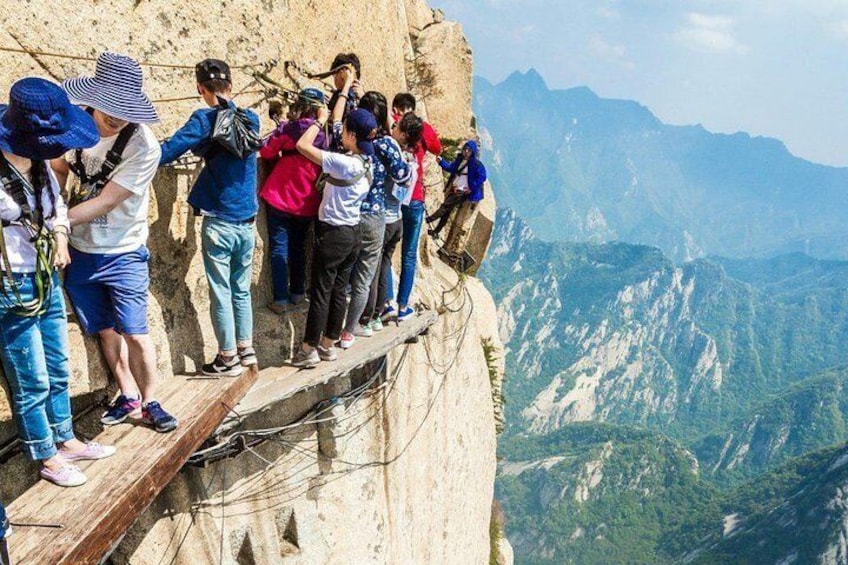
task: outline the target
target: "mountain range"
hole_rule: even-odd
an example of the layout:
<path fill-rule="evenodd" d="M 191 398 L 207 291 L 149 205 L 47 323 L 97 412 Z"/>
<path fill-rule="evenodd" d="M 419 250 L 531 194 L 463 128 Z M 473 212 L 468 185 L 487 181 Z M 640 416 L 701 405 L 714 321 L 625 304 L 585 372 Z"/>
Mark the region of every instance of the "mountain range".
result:
<path fill-rule="evenodd" d="M 513 209 L 546 241 L 628 242 L 656 246 L 676 263 L 710 255 L 742 258 L 801 252 L 820 258 L 848 259 L 848 169 L 818 165 L 791 155 L 781 141 L 740 133 L 729 135 L 712 133 L 699 126 L 675 126 L 664 124 L 642 105 L 632 101 L 603 99 L 585 87 L 551 91 L 537 72 L 514 73 L 496 86 L 481 78 L 475 80 L 475 111 L 490 174 L 497 188 L 499 205 Z"/>

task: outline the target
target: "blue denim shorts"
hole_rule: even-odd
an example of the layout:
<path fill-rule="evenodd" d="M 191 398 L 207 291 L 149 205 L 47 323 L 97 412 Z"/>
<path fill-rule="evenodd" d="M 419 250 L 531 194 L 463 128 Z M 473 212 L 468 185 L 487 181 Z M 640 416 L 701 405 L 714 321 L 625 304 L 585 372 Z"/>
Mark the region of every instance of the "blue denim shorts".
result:
<path fill-rule="evenodd" d="M 103 330 L 111 328 L 122 334 L 149 334 L 147 322 L 148 292 L 149 286 L 148 249 L 143 245 L 132 252 L 113 254 L 92 254 L 79 251 L 71 247 L 71 262 L 65 272 L 65 287 L 83 329 L 89 335 L 94 335 Z"/>

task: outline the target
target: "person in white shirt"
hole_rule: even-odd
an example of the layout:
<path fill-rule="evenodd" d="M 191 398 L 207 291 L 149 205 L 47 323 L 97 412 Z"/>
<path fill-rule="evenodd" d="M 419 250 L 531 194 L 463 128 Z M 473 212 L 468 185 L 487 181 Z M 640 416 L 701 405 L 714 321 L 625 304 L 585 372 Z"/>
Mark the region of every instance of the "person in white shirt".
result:
<path fill-rule="evenodd" d="M 10 95 L 10 106 L 0 106 L 0 258 L 0 355 L 11 393 L 12 404 L 20 439 L 28 456 L 41 463 L 40 476 L 60 486 L 72 487 L 86 483 L 86 476 L 73 461 L 102 459 L 115 453 L 114 447 L 78 441 L 74 434 L 70 401 L 70 376 L 67 319 L 58 271 L 70 262 L 68 247 L 69 216 L 56 179 L 46 163 L 69 149 L 91 147 L 99 138 L 95 123 L 83 111 L 73 106 L 59 86 L 40 78 L 27 78 L 14 83 Z"/>
<path fill-rule="evenodd" d="M 158 122 L 156 110 L 142 90 L 142 71 L 137 62 L 127 56 L 106 52 L 98 58 L 95 76 L 70 79 L 62 83 L 72 100 L 88 108 L 102 137 L 94 148 L 74 152 L 52 163 L 63 184 L 71 171 L 78 180 L 70 189 L 71 264 L 66 272 L 65 285 L 81 326 L 88 335 L 97 335 L 105 358 L 122 392 L 100 419 L 103 424 L 112 425 L 139 416 L 158 432 L 170 432 L 178 426 L 178 420 L 164 410 L 156 398 L 158 380 L 155 348 L 147 324 L 149 277 L 148 226 L 147 222 L 151 184 L 158 168 L 161 152 L 159 144 L 147 124 Z"/>
<path fill-rule="evenodd" d="M 351 154 L 338 154 L 316 148 L 313 141 L 328 119 L 329 111 L 322 107 L 317 119 L 301 137 L 297 144 L 297 150 L 311 161 L 321 165 L 326 177 L 316 230 L 316 245 L 313 260 L 313 271 L 309 310 L 303 343 L 291 361 L 293 366 L 305 368 L 313 367 L 321 361 L 333 361 L 337 359 L 334 345 L 340 338 L 346 312 L 345 288 L 358 253 L 361 206 L 370 189 L 371 181 L 371 157 L 374 153 L 372 140 L 377 130 L 377 121 L 369 111 L 358 109 L 351 111 L 344 122 L 342 133 L 342 145 Z"/>

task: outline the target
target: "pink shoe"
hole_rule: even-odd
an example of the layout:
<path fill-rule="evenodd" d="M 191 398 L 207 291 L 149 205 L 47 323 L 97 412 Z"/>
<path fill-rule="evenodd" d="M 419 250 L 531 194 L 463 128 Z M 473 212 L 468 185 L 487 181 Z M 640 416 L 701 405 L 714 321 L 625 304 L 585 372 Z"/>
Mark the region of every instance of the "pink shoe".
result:
<path fill-rule="evenodd" d="M 80 468 L 72 464 L 68 464 L 63 466 L 56 471 L 52 471 L 46 467 L 42 467 L 39 473 L 41 477 L 59 486 L 66 487 L 74 487 L 82 485 L 88 480 Z"/>
<path fill-rule="evenodd" d="M 93 441 L 85 444 L 86 446 L 84 450 L 79 452 L 71 452 L 64 450 L 60 451 L 61 456 L 67 461 L 96 460 L 103 459 L 112 456 L 116 452 L 116 448 L 112 446 L 105 446 Z"/>

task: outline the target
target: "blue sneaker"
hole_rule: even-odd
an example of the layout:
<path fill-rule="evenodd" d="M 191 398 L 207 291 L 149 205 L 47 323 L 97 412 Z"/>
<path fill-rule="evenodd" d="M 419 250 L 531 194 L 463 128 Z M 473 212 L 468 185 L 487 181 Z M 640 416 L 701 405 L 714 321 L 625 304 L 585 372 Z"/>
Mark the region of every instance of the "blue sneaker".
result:
<path fill-rule="evenodd" d="M 389 305 L 384 308 L 382 312 L 380 317 L 383 322 L 390 320 L 397 317 L 397 313 L 393 307 Z"/>
<path fill-rule="evenodd" d="M 142 406 L 142 412 L 143 418 L 146 422 L 154 427 L 155 431 L 162 433 L 173 431 L 178 425 L 178 420 L 166 412 L 157 401 L 152 401 Z"/>
<path fill-rule="evenodd" d="M 399 322 L 401 322 L 411 318 L 415 315 L 415 310 L 408 306 L 400 309 L 399 308 L 397 317 Z"/>
<path fill-rule="evenodd" d="M 137 418 L 141 416 L 141 404 L 140 399 L 132 398 L 120 395 L 109 407 L 102 415 L 100 419 L 101 423 L 105 425 L 113 425 L 121 423 L 129 417 Z"/>

